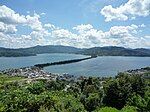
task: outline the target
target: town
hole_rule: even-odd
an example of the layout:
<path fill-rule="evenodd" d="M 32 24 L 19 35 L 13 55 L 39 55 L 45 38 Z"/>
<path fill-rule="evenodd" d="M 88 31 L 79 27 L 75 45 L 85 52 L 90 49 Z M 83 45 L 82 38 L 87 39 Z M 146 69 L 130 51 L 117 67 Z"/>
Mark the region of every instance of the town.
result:
<path fill-rule="evenodd" d="M 25 78 L 34 80 L 41 79 L 51 80 L 55 81 L 56 79 L 60 80 L 75 81 L 76 79 L 77 78 L 73 75 L 70 75 L 66 73 L 61 74 L 53 73 L 46 72 L 42 69 L 44 68 L 33 66 L 29 67 L 25 67 L 16 69 L 8 69 L 1 71 L 0 70 L 0 74 L 5 74 L 9 76 L 20 76 L 25 77 Z"/>

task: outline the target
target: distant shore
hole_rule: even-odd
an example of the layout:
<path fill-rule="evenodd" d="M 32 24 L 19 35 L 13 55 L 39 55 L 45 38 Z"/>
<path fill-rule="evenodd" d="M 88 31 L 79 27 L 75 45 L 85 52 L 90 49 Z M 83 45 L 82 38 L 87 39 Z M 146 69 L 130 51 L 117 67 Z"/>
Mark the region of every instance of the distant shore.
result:
<path fill-rule="evenodd" d="M 0 57 L 13 57 L 30 56 L 34 56 L 38 54 L 51 53 L 67 53 L 74 54 L 89 55 L 106 56 L 128 56 L 145 57 L 150 57 L 150 49 L 142 48 L 136 48 L 136 49 L 120 47 L 118 46 L 108 46 L 100 47 L 84 48 L 78 48 L 70 46 L 54 45 L 52 45 L 40 46 L 39 45 L 37 46 L 26 48 L 20 48 L 16 49 L 10 48 L 6 48 L 0 47 Z"/>

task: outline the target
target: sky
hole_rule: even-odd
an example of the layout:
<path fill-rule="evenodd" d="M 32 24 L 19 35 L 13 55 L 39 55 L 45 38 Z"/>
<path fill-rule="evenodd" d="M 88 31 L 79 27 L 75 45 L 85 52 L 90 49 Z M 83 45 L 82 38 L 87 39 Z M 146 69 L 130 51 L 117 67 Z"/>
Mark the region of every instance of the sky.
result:
<path fill-rule="evenodd" d="M 0 47 L 15 48 L 21 48 L 30 47 L 38 45 L 59 45 L 72 46 L 80 48 L 100 47 L 105 46 L 120 46 L 130 48 L 150 48 L 150 0 L 0 0 Z"/>

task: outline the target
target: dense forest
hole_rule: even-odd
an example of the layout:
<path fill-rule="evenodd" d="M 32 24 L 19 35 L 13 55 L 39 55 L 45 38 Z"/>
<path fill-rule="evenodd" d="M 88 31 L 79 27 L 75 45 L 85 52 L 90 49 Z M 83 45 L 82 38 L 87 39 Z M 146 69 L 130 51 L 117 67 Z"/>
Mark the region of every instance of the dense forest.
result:
<path fill-rule="evenodd" d="M 3 56 L 7 57 L 28 56 L 33 56 L 37 54 L 50 53 L 66 53 L 81 54 L 88 55 L 105 56 L 150 56 L 150 49 L 138 48 L 140 49 L 133 49 L 121 47 L 111 46 L 105 47 L 101 47 L 85 48 L 77 48 L 69 46 L 53 45 L 49 45 L 45 46 L 38 46 L 26 48 L 13 49 L 5 48 L 0 48 L 0 57 Z"/>
<path fill-rule="evenodd" d="M 14 76 L 9 76 L 1 74 L 0 77 L 0 112 L 149 112 L 150 108 L 150 79 L 142 75 L 132 74 L 119 73 L 116 77 L 111 78 L 107 78 L 91 77 L 87 78 L 81 77 L 81 80 L 76 81 L 74 80 L 70 81 L 64 80 L 58 80 L 54 81 L 41 79 L 39 80 L 30 81 L 24 77 Z M 149 76 L 150 73 L 146 73 L 145 76 Z"/>

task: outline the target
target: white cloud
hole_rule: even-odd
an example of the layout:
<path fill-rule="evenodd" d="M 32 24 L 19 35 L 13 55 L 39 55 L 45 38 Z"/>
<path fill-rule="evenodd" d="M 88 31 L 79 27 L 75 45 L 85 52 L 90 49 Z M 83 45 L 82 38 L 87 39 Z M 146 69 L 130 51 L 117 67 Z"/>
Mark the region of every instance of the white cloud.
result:
<path fill-rule="evenodd" d="M 2 6 L 0 6 L 0 22 L 3 22 L 4 24 L 19 25 L 25 25 L 29 26 L 34 30 L 42 30 L 43 28 L 42 29 L 42 24 L 39 20 L 40 16 L 38 14 L 34 13 L 34 16 L 26 15 L 28 16 L 22 15 L 21 15 L 18 13 L 17 13 L 11 9 L 4 5 Z"/>
<path fill-rule="evenodd" d="M 55 25 L 48 23 L 43 26 L 52 30 L 55 29 L 59 29 L 55 27 Z"/>
<path fill-rule="evenodd" d="M 87 47 L 104 46 L 110 46 L 108 45 L 117 46 L 132 47 L 136 48 L 135 47 L 145 46 L 144 45 L 148 47 L 150 45 L 146 43 L 149 43 L 145 41 L 143 43 L 143 39 L 147 39 L 144 37 L 140 37 L 136 36 L 137 33 L 139 28 L 143 26 L 144 25 L 135 25 L 133 24 L 129 26 L 115 26 L 111 27 L 109 31 L 104 32 L 101 30 L 94 29 L 93 26 L 88 24 L 86 25 L 81 24 L 76 26 L 72 28 L 77 31 L 77 33 L 73 33 L 65 29 L 63 29 L 53 30 L 51 33 L 51 41 L 48 41 L 52 44 L 68 45 L 78 47 Z M 149 39 L 148 41 L 150 42 Z M 143 44 L 140 44 L 141 43 Z"/>
<path fill-rule="evenodd" d="M 75 26 L 77 27 L 73 27 L 73 29 L 78 31 L 81 32 L 89 30 L 93 28 L 93 26 L 89 24 L 86 25 L 82 24 L 80 25 Z"/>
<path fill-rule="evenodd" d="M 79 29 L 75 29 L 75 27 L 72 28 L 78 32 L 76 33 L 72 33 L 71 31 L 64 29 L 55 29 L 51 31 L 50 32 L 46 30 L 44 31 L 33 31 L 28 35 L 23 35 L 17 36 L 19 35 L 13 35 L 3 34 L 1 39 L 0 41 L 4 40 L 3 41 L 3 46 L 4 44 L 8 47 L 23 47 L 21 46 L 28 47 L 38 45 L 67 45 L 72 46 L 79 47 L 83 48 L 84 47 L 90 48 L 88 47 L 103 46 L 120 46 L 136 48 L 137 47 L 150 47 L 150 41 L 149 36 L 139 37 L 136 34 L 141 26 L 142 25 L 135 25 L 133 24 L 129 26 L 114 26 L 110 28 L 111 29 L 105 32 L 101 30 L 94 29 L 92 25 L 90 26 L 92 27 L 88 28 L 88 31 L 86 27 L 90 25 L 84 25 L 86 26 L 81 25 L 76 26 L 77 28 L 81 28 L 81 32 Z M 82 30 L 85 29 L 84 31 Z M 5 40 L 5 44 L 4 42 Z"/>
<path fill-rule="evenodd" d="M 140 27 L 146 27 L 146 25 L 145 24 L 141 24 Z"/>
<path fill-rule="evenodd" d="M 51 39 L 50 43 L 53 45 L 65 45 L 70 46 L 68 45 L 73 46 L 79 47 L 78 44 L 79 44 L 79 40 L 78 35 L 71 32 L 65 29 L 55 29 L 57 30 L 53 30 L 51 33 Z"/>
<path fill-rule="evenodd" d="M 105 21 L 107 22 L 115 19 L 118 20 L 123 20 L 124 21 L 128 19 L 129 18 L 125 15 L 121 13 L 123 12 L 120 12 L 120 10 L 113 8 L 110 4 L 109 6 L 105 6 L 101 11 L 101 14 L 104 15 L 105 19 L 106 17 Z"/>
<path fill-rule="evenodd" d="M 145 39 L 147 38 L 143 37 L 139 37 L 136 35 L 140 27 L 143 27 L 143 23 L 142 25 L 135 25 L 133 24 L 129 26 L 115 26 L 111 27 L 109 31 L 104 32 L 101 30 L 94 29 L 92 25 L 88 30 L 84 30 L 84 33 L 82 28 L 84 28 L 88 25 L 82 26 L 84 25 L 78 25 L 77 28 L 81 28 L 82 30 L 77 29 L 77 30 L 79 34 L 77 35 L 79 39 L 81 48 L 82 47 L 87 47 L 104 46 L 111 46 L 109 45 L 116 46 L 133 47 L 138 47 L 142 46 L 143 47 L 144 45 L 148 47 L 150 47 L 147 43 L 149 42 L 150 44 L 150 40 L 147 39 L 148 42 L 142 42 L 144 38 Z M 74 27 L 73 29 L 75 29 Z"/>
<path fill-rule="evenodd" d="M 60 28 L 50 23 L 44 24 L 40 21 L 40 15 L 39 15 L 35 13 L 34 14 L 33 16 L 29 15 L 21 15 L 17 13 L 11 9 L 5 6 L 0 6 L 0 46 L 7 47 L 29 47 L 37 45 L 66 45 L 78 47 L 85 47 L 106 46 L 110 46 L 108 45 L 114 46 L 135 47 L 150 47 L 150 41 L 149 36 L 147 36 L 139 37 L 137 34 L 140 27 L 140 29 L 147 26 L 145 24 L 137 25 L 131 24 L 133 25 L 123 26 L 115 26 L 111 27 L 108 31 L 104 31 L 96 29 L 91 25 L 89 24 L 84 24 L 78 25 L 72 28 L 73 31 L 68 31 L 70 30 Z M 17 26 L 21 26 L 27 26 L 31 28 L 31 32 L 30 33 L 25 35 L 19 34 L 19 32 L 17 32 Z"/>
<path fill-rule="evenodd" d="M 52 31 L 52 33 L 53 37 L 57 37 L 62 38 L 71 37 L 72 35 L 72 33 L 67 30 L 63 29 L 58 29 L 60 30 L 56 30 Z"/>
<path fill-rule="evenodd" d="M 106 22 L 114 20 L 122 20 L 124 21 L 130 18 L 131 19 L 135 19 L 137 15 L 138 16 L 142 16 L 145 17 L 149 15 L 150 13 L 150 0 L 129 0 L 127 3 L 123 4 L 120 6 L 115 8 L 110 5 L 106 6 L 101 10 L 101 14 L 104 15 L 105 19 L 106 18 L 105 20 Z"/>
<path fill-rule="evenodd" d="M 9 33 L 15 33 L 17 30 L 15 26 L 13 25 L 8 25 L 1 22 L 0 23 L 0 32 Z"/>
<path fill-rule="evenodd" d="M 137 30 L 135 30 L 139 27 L 136 25 L 131 24 L 133 25 L 129 26 L 114 26 L 110 28 L 109 33 L 112 38 L 123 38 L 129 36 L 133 33 L 137 33 Z"/>
<path fill-rule="evenodd" d="M 25 16 L 21 15 L 20 15 L 14 11 L 4 5 L 2 6 L 0 6 L 0 21 L 6 24 L 12 24 L 25 23 L 26 21 L 26 20 Z"/>
<path fill-rule="evenodd" d="M 137 33 L 138 26 L 137 25 L 133 25 L 133 24 L 129 26 L 115 26 L 111 27 L 109 31 L 107 33 L 108 38 L 109 36 L 109 40 L 113 40 L 115 42 L 110 44 L 114 45 L 113 44 L 117 46 L 132 47 L 139 47 L 136 45 L 138 41 L 142 41 L 139 39 L 140 38 L 134 35 Z"/>
<path fill-rule="evenodd" d="M 2 5 L 4 6 L 0 6 L 0 31 L 1 35 L 0 40 L 0 44 L 1 46 L 12 47 L 26 47 L 33 46 L 39 44 L 45 44 L 46 42 L 45 38 L 43 38 L 50 34 L 49 33 L 43 26 L 40 20 L 40 15 L 39 15 L 35 13 L 34 14 L 33 16 L 27 15 L 21 15 L 18 13 L 17 13 L 11 9 L 6 6 Z M 17 30 L 16 26 L 26 26 L 30 27 L 32 31 L 31 33 L 26 35 L 16 34 Z"/>
<path fill-rule="evenodd" d="M 150 35 L 146 35 L 148 36 L 141 37 L 140 40 L 139 42 L 138 40 L 138 45 L 137 46 L 141 47 L 145 47 L 150 48 Z"/>
<path fill-rule="evenodd" d="M 37 31 L 42 30 L 43 30 L 42 24 L 39 20 L 40 16 L 37 14 L 35 12 L 33 17 L 32 17 L 29 15 L 26 16 L 26 21 L 25 25 L 31 26 L 30 27 L 34 30 L 39 30 Z"/>

